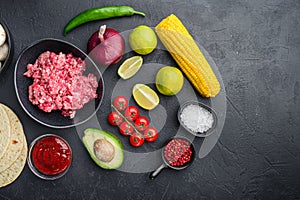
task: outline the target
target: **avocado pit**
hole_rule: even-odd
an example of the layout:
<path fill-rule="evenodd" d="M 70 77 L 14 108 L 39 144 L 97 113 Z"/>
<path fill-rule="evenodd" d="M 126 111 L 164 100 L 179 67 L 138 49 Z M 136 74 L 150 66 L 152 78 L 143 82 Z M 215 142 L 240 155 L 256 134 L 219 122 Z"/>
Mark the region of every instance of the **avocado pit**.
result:
<path fill-rule="evenodd" d="M 95 155 L 100 161 L 105 162 L 109 162 L 114 159 L 115 153 L 115 149 L 113 145 L 108 141 L 104 139 L 97 139 L 94 143 L 94 153 Z"/>

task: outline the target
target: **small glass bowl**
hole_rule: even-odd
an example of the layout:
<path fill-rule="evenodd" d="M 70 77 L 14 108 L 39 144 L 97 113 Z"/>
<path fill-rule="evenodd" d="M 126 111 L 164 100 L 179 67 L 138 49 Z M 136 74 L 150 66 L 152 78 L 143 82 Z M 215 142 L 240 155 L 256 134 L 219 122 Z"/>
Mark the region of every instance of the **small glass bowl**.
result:
<path fill-rule="evenodd" d="M 8 54 L 5 60 L 3 61 L 1 61 L 0 72 L 0 73 L 7 69 L 7 68 L 10 64 L 12 60 L 13 56 L 13 52 L 14 52 L 12 36 L 7 25 L 6 24 L 2 19 L 0 19 L 0 23 L 4 29 L 6 34 L 6 41 L 8 45 Z"/>
<path fill-rule="evenodd" d="M 54 180 L 60 178 L 66 174 L 68 170 L 71 165 L 72 161 L 72 150 L 69 144 L 62 138 L 61 137 L 54 134 L 47 134 L 37 137 L 30 145 L 29 150 L 27 158 L 27 162 L 29 167 L 34 174 L 40 178 L 46 180 Z M 65 170 L 58 174 L 52 175 L 48 175 L 41 172 L 37 169 L 32 159 L 32 153 L 35 146 L 40 140 L 45 138 L 48 137 L 55 137 L 63 141 L 68 147 L 70 151 L 71 158 L 70 162 L 68 166 Z"/>
<path fill-rule="evenodd" d="M 217 116 L 214 110 L 210 107 L 200 102 L 196 101 L 190 101 L 183 103 L 180 107 L 177 114 L 178 120 L 181 123 L 179 124 L 190 133 L 197 137 L 206 137 L 212 134 L 214 129 L 217 127 Z M 190 105 L 196 105 L 201 107 L 209 111 L 212 115 L 214 120 L 211 128 L 204 132 L 195 132 L 190 129 L 185 125 L 181 119 L 181 115 L 184 109 Z"/>

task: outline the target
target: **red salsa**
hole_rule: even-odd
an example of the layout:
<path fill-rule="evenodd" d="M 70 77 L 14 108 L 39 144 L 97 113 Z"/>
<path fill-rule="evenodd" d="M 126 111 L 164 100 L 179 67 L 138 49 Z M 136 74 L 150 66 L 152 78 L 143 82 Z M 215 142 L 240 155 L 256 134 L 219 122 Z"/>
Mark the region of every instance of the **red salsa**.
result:
<path fill-rule="evenodd" d="M 69 146 L 64 140 L 59 137 L 55 136 L 48 136 L 39 140 L 35 145 L 33 149 L 31 157 L 34 164 L 37 170 L 46 175 L 56 175 L 61 173 L 65 171 L 70 166 L 72 158 L 71 151 L 70 147 Z"/>

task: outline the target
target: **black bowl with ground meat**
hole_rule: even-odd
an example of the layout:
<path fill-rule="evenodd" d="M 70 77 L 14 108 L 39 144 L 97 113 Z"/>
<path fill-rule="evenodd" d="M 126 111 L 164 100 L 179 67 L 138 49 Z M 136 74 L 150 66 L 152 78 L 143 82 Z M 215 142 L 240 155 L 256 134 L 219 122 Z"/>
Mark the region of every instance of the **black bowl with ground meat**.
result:
<path fill-rule="evenodd" d="M 27 47 L 20 55 L 16 63 L 14 77 L 15 90 L 19 101 L 22 107 L 28 115 L 38 122 L 49 127 L 56 128 L 69 128 L 84 123 L 96 114 L 101 105 L 104 94 L 104 85 L 102 76 L 96 64 L 81 50 L 72 44 L 62 40 L 50 38 L 46 38 L 35 42 Z M 65 54 L 72 54 L 73 57 L 80 58 L 84 61 L 86 69 L 82 75 L 87 77 L 89 73 L 92 74 L 97 78 L 98 86 L 96 90 L 97 97 L 92 99 L 81 108 L 77 110 L 74 117 L 64 116 L 62 114 L 62 110 L 54 110 L 50 112 L 46 112 L 35 105 L 34 106 L 28 95 L 33 93 L 29 91 L 29 86 L 33 85 L 33 78 L 29 78 L 23 74 L 28 71 L 26 66 L 29 64 L 34 64 L 40 55 L 48 51 L 58 54 L 60 53 Z M 49 94 L 47 98 L 52 97 Z"/>

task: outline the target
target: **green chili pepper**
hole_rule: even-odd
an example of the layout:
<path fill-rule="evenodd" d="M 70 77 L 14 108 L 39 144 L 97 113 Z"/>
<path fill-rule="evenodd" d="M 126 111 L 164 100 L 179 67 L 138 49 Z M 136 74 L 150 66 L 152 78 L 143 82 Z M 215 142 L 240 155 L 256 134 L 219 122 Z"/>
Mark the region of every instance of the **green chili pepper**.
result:
<path fill-rule="evenodd" d="M 145 14 L 141 12 L 135 11 L 132 7 L 126 6 L 109 6 L 105 7 L 102 7 L 89 9 L 80 13 L 68 22 L 64 29 L 64 35 L 65 35 L 70 31 L 75 28 L 85 23 L 92 21 L 117 17 L 127 16 L 131 16 L 135 14 L 145 16 Z"/>

